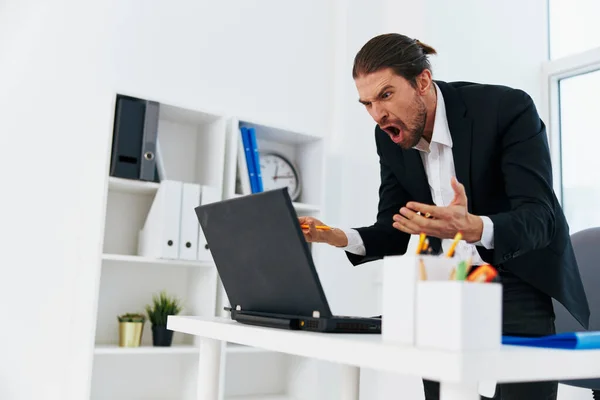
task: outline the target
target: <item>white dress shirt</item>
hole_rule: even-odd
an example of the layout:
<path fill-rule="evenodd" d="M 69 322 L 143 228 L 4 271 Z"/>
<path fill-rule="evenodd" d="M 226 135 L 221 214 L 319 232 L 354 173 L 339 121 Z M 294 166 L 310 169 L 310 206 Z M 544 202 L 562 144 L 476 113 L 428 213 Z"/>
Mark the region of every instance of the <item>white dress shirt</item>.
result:
<path fill-rule="evenodd" d="M 454 191 L 451 185 L 451 177 L 456 177 L 452 149 L 452 139 L 447 121 L 445 105 L 441 91 L 434 82 L 437 93 L 437 105 L 431 143 L 422 138 L 414 148 L 420 152 L 434 204 L 438 206 L 448 206 L 454 198 Z M 481 241 L 474 244 L 470 244 L 463 240 L 459 242 L 455 250 L 456 256 L 462 258 L 471 257 L 473 265 L 480 265 L 485 263 L 478 254 L 475 246 L 480 245 L 488 249 L 493 249 L 494 238 L 493 233 L 493 223 L 489 217 L 481 216 L 483 223 L 483 231 Z M 348 239 L 348 245 L 341 248 L 357 255 L 365 255 L 366 251 L 360 234 L 355 229 L 343 229 Z M 442 244 L 442 251 L 447 251 L 453 239 L 443 239 Z"/>

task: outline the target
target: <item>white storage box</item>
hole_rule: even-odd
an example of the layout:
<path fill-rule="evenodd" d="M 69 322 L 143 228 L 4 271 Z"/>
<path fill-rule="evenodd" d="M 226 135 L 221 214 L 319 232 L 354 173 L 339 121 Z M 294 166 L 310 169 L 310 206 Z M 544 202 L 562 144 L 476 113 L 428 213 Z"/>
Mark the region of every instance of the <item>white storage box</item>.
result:
<path fill-rule="evenodd" d="M 455 268 L 461 260 L 442 256 L 420 255 L 404 255 L 384 258 L 382 310 L 382 336 L 385 341 L 437 349 L 452 350 L 498 349 L 501 345 L 502 323 L 502 289 L 499 283 L 481 283 L 451 280 Z"/>
<path fill-rule="evenodd" d="M 417 283 L 416 326 L 415 337 L 417 346 L 422 347 L 455 351 L 466 350 L 489 350 L 498 349 L 501 345 L 502 319 L 502 289 L 499 283 L 478 283 L 463 281 L 422 281 Z"/>

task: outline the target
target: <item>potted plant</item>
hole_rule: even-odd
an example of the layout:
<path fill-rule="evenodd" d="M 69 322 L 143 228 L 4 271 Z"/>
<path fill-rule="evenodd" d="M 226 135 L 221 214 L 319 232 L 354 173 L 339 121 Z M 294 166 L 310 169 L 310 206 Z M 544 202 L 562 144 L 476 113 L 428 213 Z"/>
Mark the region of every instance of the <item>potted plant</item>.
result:
<path fill-rule="evenodd" d="M 162 291 L 159 295 L 153 295 L 153 301 L 152 305 L 147 305 L 146 310 L 150 321 L 152 325 L 153 345 L 156 346 L 170 346 L 172 341 L 173 331 L 167 329 L 167 319 L 169 315 L 178 315 L 182 308 L 180 302 L 176 297 L 168 296 L 166 292 Z"/>
<path fill-rule="evenodd" d="M 119 328 L 119 347 L 140 347 L 143 329 L 146 317 L 142 314 L 136 313 L 126 313 L 118 316 Z"/>

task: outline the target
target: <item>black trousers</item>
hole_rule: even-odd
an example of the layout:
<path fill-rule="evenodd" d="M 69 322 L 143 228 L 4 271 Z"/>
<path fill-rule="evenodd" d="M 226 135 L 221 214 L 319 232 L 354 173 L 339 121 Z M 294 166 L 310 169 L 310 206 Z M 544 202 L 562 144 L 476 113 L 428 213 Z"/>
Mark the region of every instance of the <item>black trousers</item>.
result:
<path fill-rule="evenodd" d="M 554 313 L 552 301 L 550 297 L 506 271 L 500 270 L 500 275 L 503 287 L 503 334 L 508 335 L 530 336 L 534 337 L 555 334 Z M 543 382 L 497 384 L 494 400 L 557 400 L 558 381 Z M 440 384 L 434 381 L 423 380 L 426 400 L 439 400 Z M 481 400 L 488 398 L 481 396 Z"/>

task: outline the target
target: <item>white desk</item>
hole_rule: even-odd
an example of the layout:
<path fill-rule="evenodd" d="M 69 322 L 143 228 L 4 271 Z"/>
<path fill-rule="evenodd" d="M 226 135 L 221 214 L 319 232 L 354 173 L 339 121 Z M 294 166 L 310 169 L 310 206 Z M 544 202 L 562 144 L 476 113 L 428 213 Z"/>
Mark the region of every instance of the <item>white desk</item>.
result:
<path fill-rule="evenodd" d="M 420 349 L 412 346 L 403 346 L 384 343 L 381 335 L 358 335 L 317 333 L 285 330 L 244 325 L 227 319 L 179 316 L 169 316 L 168 328 L 173 331 L 196 335 L 201 339 L 198 385 L 198 400 L 218 400 L 221 342 L 231 342 L 299 356 L 309 357 L 341 364 L 344 369 L 341 400 L 359 400 L 359 368 L 369 368 L 441 381 L 441 400 L 479 400 L 478 385 L 479 381 L 514 382 L 600 377 L 600 350 L 589 350 L 581 351 L 530 348 L 517 346 L 504 346 L 498 351 L 449 352 Z"/>

